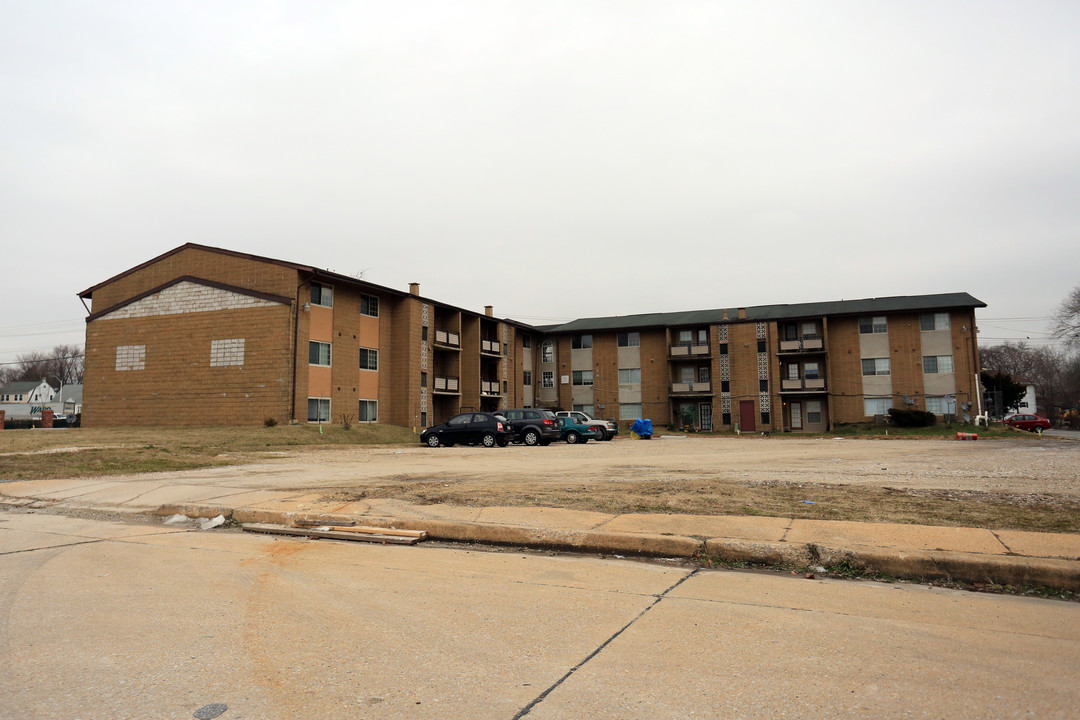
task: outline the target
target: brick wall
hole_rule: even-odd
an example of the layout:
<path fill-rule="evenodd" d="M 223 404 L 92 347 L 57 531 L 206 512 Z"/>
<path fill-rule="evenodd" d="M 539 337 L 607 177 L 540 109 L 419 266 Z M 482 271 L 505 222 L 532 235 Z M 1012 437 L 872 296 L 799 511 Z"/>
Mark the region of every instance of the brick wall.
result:
<path fill-rule="evenodd" d="M 127 425 L 259 425 L 269 416 L 283 422 L 289 418 L 291 371 L 289 337 L 282 329 L 291 326 L 291 307 L 276 304 L 270 307 L 120 319 L 99 318 L 87 324 L 84 388 L 83 424 L 88 427 Z M 211 366 L 211 340 L 244 338 L 244 365 Z M 142 370 L 117 370 L 117 346 L 143 346 Z"/>

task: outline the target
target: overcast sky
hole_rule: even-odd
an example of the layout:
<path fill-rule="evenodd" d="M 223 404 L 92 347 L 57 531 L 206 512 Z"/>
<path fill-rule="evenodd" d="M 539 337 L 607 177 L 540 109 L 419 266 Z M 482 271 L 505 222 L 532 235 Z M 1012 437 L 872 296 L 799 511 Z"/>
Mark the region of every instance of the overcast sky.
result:
<path fill-rule="evenodd" d="M 0 362 L 62 342 L 82 343 L 86 313 L 76 293 L 188 241 L 323 267 L 401 290 L 415 280 L 425 297 L 538 324 L 589 316 L 964 291 L 989 304 L 979 315 L 983 346 L 1012 336 L 1045 343 L 1045 319 L 1080 280 L 1080 10 L 1077 1 L 822 1 L 328 2 L 0 0 Z"/>

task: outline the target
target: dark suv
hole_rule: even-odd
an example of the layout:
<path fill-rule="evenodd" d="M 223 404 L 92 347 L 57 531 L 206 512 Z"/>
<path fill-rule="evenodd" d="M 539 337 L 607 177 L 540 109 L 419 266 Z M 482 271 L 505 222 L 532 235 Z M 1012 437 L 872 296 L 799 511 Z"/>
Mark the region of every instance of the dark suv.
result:
<path fill-rule="evenodd" d="M 445 446 L 450 447 L 457 443 L 473 445 L 478 444 L 487 447 L 504 447 L 508 445 L 513 436 L 508 423 L 504 418 L 497 414 L 482 412 L 467 412 L 457 415 L 444 423 L 427 428 L 420 434 L 420 441 L 431 447 Z"/>
<path fill-rule="evenodd" d="M 506 418 L 509 422 L 514 435 L 514 441 L 530 446 L 541 445 L 545 446 L 561 438 L 561 432 L 555 414 L 548 410 L 537 408 L 499 410 L 497 414 Z"/>

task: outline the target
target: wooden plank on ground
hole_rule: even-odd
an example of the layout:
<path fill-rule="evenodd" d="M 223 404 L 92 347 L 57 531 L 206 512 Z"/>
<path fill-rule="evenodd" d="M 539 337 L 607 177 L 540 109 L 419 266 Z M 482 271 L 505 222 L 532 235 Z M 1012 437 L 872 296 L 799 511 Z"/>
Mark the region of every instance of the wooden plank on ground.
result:
<path fill-rule="evenodd" d="M 415 544 L 424 539 L 423 537 L 351 532 L 352 528 L 337 530 L 314 528 L 298 528 L 279 525 L 256 523 L 242 524 L 243 531 L 293 536 L 367 542 L 389 544 Z"/>

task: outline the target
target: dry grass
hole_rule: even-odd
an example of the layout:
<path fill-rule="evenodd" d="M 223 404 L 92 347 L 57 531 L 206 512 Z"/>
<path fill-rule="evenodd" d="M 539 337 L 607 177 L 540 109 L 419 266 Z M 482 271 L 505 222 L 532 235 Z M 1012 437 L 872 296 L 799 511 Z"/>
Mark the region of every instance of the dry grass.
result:
<path fill-rule="evenodd" d="M 271 427 L 115 428 L 106 429 L 6 430 L 0 432 L 0 481 L 76 477 L 168 471 L 248 463 L 265 457 L 265 453 L 345 445 L 416 444 L 416 435 L 407 429 L 388 425 L 353 425 L 349 431 L 334 425 L 312 426 L 304 425 Z"/>

